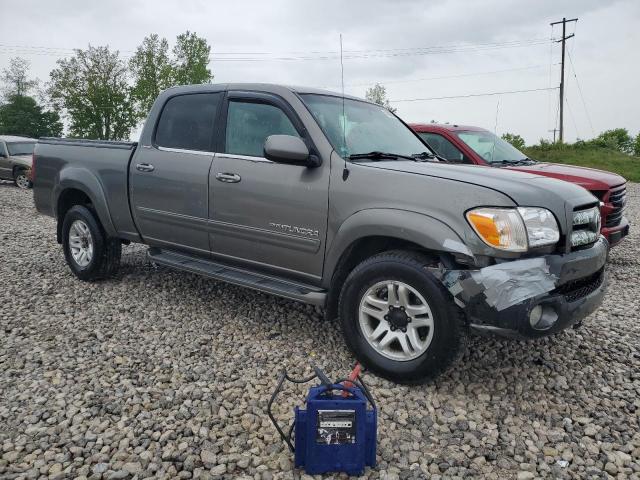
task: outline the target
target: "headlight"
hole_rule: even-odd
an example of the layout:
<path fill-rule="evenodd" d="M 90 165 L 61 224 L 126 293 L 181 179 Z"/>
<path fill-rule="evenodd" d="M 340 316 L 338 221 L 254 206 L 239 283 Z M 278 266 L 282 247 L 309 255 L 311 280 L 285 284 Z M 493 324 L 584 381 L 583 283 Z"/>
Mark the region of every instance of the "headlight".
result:
<path fill-rule="evenodd" d="M 522 217 L 527 230 L 529 247 L 533 248 L 557 243 L 560 237 L 558 225 L 554 216 L 550 211 L 544 208 L 534 207 L 519 207 L 518 211 Z"/>
<path fill-rule="evenodd" d="M 559 239 L 559 231 L 557 223 L 552 213 L 547 209 L 535 207 L 505 208 L 489 208 L 483 207 L 468 211 L 466 215 L 467 219 L 474 230 L 484 242 L 493 247 L 498 249 L 515 252 L 525 252 L 531 247 L 537 247 L 556 243 Z"/>

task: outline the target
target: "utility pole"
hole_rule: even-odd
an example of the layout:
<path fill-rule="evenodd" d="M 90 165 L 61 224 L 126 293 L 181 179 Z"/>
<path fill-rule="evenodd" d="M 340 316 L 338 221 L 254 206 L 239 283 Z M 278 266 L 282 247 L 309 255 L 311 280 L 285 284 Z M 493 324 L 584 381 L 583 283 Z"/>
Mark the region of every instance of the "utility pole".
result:
<path fill-rule="evenodd" d="M 553 143 L 556 143 L 556 132 L 558 132 L 558 130 L 559 129 L 555 128 L 551 130 L 549 130 L 549 132 L 553 132 Z"/>
<path fill-rule="evenodd" d="M 570 22 L 577 22 L 578 18 L 569 19 L 563 18 L 562 21 L 552 22 L 550 25 L 562 24 L 562 38 L 555 43 L 561 43 L 562 49 L 561 76 L 559 94 L 559 143 L 563 142 L 563 133 L 564 128 L 563 124 L 564 98 L 564 80 L 565 58 L 565 43 L 567 39 L 574 37 L 574 33 L 566 37 L 566 24 Z"/>

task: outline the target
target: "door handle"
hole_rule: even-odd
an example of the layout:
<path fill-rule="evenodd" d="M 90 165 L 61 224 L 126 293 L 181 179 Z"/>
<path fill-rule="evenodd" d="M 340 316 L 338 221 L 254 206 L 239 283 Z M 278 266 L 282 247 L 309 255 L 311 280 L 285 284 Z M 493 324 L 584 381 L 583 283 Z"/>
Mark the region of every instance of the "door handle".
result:
<path fill-rule="evenodd" d="M 136 169 L 142 172 L 150 172 L 154 171 L 154 166 L 150 164 L 144 163 L 140 163 L 136 165 Z"/>
<path fill-rule="evenodd" d="M 241 181 L 241 179 L 240 175 L 233 173 L 217 173 L 216 175 L 216 179 L 222 182 L 227 183 L 237 183 Z"/>

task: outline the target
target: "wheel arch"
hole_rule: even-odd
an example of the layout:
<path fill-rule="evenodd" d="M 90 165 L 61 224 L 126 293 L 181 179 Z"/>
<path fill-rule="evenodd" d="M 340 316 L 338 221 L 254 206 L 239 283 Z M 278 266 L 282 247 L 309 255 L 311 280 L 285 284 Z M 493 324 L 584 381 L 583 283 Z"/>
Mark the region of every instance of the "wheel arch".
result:
<path fill-rule="evenodd" d="M 61 241 L 61 232 L 65 214 L 73 205 L 81 205 L 90 206 L 96 214 L 100 224 L 108 236 L 118 236 L 111 218 L 104 190 L 96 177 L 86 170 L 74 168 L 61 172 L 60 179 L 54 192 L 55 201 L 53 203 L 55 207 L 54 213 L 57 220 L 57 239 L 59 244 Z"/>
<path fill-rule="evenodd" d="M 329 290 L 327 302 L 327 318 L 336 318 L 338 298 L 344 281 L 353 268 L 367 258 L 385 251 L 398 250 L 417 251 L 433 258 L 434 262 L 451 260 L 452 256 L 465 256 L 472 260 L 474 256 L 458 235 L 446 224 L 432 217 L 411 211 L 388 209 L 372 209 L 358 212 L 350 217 L 341 225 L 327 253 L 323 278 L 323 286 Z"/>

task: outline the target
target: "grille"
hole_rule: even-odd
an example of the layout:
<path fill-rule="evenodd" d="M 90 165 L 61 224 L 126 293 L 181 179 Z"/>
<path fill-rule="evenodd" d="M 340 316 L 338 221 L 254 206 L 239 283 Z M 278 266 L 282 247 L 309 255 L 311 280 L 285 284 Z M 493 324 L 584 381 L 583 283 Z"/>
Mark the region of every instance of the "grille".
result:
<path fill-rule="evenodd" d="M 604 280 L 604 267 L 601 270 L 585 278 L 569 282 L 566 283 L 555 289 L 552 293 L 558 294 L 562 294 L 567 302 L 573 302 L 587 296 L 592 293 L 600 287 Z"/>
<path fill-rule="evenodd" d="M 605 227 L 614 227 L 619 225 L 622 219 L 626 203 L 626 187 L 622 187 L 621 189 L 612 192 L 609 196 L 609 201 L 614 207 L 612 211 L 607 217 L 605 223 Z"/>

